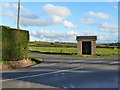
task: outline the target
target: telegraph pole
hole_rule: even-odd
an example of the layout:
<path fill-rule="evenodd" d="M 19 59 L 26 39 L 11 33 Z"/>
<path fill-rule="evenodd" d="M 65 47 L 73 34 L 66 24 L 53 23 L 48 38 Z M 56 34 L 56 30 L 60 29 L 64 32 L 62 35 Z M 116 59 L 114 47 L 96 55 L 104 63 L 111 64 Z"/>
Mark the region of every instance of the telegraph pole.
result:
<path fill-rule="evenodd" d="M 18 0 L 18 10 L 17 23 L 17 29 L 20 30 L 20 0 Z"/>

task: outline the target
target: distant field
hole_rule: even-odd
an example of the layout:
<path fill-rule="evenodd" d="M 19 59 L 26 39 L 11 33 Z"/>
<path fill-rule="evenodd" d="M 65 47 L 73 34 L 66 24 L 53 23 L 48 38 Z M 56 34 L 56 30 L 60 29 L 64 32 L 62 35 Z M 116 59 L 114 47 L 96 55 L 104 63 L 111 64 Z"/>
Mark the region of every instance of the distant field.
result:
<path fill-rule="evenodd" d="M 29 47 L 29 50 L 36 51 L 45 52 L 58 53 L 77 53 L 77 49 L 75 48 L 66 48 L 62 47 L 64 48 L 60 47 Z"/>
<path fill-rule="evenodd" d="M 59 47 L 29 47 L 29 50 L 32 51 L 37 51 L 41 53 L 49 54 L 53 54 L 64 55 L 73 55 L 74 56 L 75 55 L 76 57 L 77 53 L 77 48 L 73 48 Z M 120 49 L 116 49 L 102 48 L 96 48 L 96 52 L 97 56 L 118 56 L 118 50 L 120 50 Z"/>
<path fill-rule="evenodd" d="M 35 41 L 31 41 L 30 43 L 29 41 L 29 46 L 32 47 L 62 47 L 73 48 L 77 48 L 77 43 L 72 43 L 58 42 L 49 42 Z M 108 48 L 109 47 L 110 48 L 119 47 L 120 49 L 119 45 L 120 47 L 120 43 L 115 43 L 117 44 L 111 43 L 109 44 L 97 44 L 96 47 L 99 48 Z"/>
<path fill-rule="evenodd" d="M 46 54 L 61 55 L 65 55 L 76 56 L 80 56 L 78 55 L 77 54 L 77 45 L 76 43 L 72 43 L 58 42 L 48 42 L 36 41 L 32 41 L 34 42 L 29 42 L 29 50 L 32 51 Z M 113 47 L 117 47 L 111 44 L 107 45 L 109 44 L 103 45 L 105 44 L 99 45 L 101 44 L 97 45 L 95 46 L 97 46 L 96 51 L 96 56 L 100 57 L 103 56 L 119 56 L 118 51 L 119 50 L 120 50 L 120 49 L 116 49 L 110 48 Z"/>
<path fill-rule="evenodd" d="M 43 47 L 77 47 L 77 44 L 75 43 L 66 43 L 62 42 L 64 43 L 56 42 L 45 42 L 38 41 L 34 42 L 29 42 L 29 46 Z"/>

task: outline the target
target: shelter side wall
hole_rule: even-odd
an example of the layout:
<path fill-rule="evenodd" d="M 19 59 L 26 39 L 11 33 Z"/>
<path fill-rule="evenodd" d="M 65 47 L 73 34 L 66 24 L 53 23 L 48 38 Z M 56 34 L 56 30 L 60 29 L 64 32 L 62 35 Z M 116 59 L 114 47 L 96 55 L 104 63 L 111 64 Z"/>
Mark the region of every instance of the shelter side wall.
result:
<path fill-rule="evenodd" d="M 78 55 L 82 55 L 82 41 L 77 41 L 77 51 Z"/>
<path fill-rule="evenodd" d="M 92 55 L 96 55 L 96 41 L 91 41 L 91 53 Z"/>

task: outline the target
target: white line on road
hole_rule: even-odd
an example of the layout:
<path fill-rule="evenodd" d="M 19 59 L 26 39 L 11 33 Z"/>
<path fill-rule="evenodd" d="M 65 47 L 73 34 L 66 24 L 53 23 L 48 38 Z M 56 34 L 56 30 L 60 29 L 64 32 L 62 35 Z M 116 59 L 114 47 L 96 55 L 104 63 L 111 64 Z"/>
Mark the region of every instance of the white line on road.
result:
<path fill-rule="evenodd" d="M 81 67 L 79 68 L 75 68 L 63 70 L 61 70 L 54 72 L 45 73 L 39 74 L 28 76 L 20 77 L 14 78 L 3 80 L 0 81 L 0 82 L 12 80 L 16 80 L 20 79 L 33 77 L 46 75 L 51 74 L 59 73 L 62 72 L 75 70 L 84 68 L 85 67 Z"/>
<path fill-rule="evenodd" d="M 119 64 L 119 62 L 110 62 L 112 63 L 108 63 L 111 64 Z"/>

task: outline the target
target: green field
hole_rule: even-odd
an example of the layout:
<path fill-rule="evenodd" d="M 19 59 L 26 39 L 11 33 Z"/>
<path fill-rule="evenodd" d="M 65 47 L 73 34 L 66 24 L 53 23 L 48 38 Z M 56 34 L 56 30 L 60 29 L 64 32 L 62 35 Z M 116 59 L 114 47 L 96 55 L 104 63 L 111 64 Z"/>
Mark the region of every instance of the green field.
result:
<path fill-rule="evenodd" d="M 72 48 L 58 47 L 29 47 L 29 50 L 36 51 L 45 52 L 58 53 L 76 53 L 77 51 L 77 49 L 76 48 Z"/>
<path fill-rule="evenodd" d="M 50 42 L 36 41 L 30 41 L 29 44 L 29 46 L 35 47 L 33 46 L 38 47 L 70 47 L 77 48 L 77 43 L 73 43 L 59 42 Z M 106 48 L 113 47 L 120 47 L 120 43 L 107 43 L 105 44 L 96 44 L 96 47 L 101 48 L 99 47 L 103 48 L 108 47 Z"/>
<path fill-rule="evenodd" d="M 81 55 L 77 55 L 77 48 L 73 48 L 59 47 L 29 47 L 29 50 L 32 51 L 36 52 L 36 51 L 40 53 L 49 54 L 58 55 L 62 55 L 75 56 L 79 56 Z M 119 49 L 115 49 L 103 48 L 96 48 L 96 57 L 102 57 L 106 56 L 104 57 L 109 56 L 120 56 L 120 54 L 118 52 Z"/>

